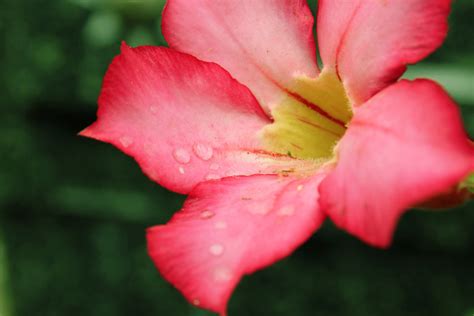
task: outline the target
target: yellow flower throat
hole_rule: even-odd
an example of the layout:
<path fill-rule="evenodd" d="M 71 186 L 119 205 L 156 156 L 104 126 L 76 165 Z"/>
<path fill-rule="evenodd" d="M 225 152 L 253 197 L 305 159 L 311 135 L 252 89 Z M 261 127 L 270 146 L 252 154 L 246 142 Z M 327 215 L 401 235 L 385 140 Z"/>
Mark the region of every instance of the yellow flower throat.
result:
<path fill-rule="evenodd" d="M 265 149 L 272 152 L 290 156 L 296 158 L 310 160 L 327 160 L 332 158 L 334 147 L 346 131 L 346 126 L 352 117 L 351 105 L 343 85 L 336 74 L 332 71 L 323 70 L 319 77 L 315 79 L 304 77 L 297 78 L 294 85 L 290 88 L 286 95 L 278 105 L 273 108 L 271 112 L 274 122 L 263 129 L 262 134 Z"/>

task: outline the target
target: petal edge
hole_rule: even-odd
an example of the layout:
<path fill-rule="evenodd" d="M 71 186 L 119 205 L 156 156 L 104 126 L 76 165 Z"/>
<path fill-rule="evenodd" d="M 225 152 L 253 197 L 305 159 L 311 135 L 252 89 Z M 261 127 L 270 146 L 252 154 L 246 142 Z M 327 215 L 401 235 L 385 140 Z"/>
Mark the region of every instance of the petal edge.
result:
<path fill-rule="evenodd" d="M 386 247 L 390 245 L 397 221 L 406 209 L 444 192 L 461 181 L 474 167 L 474 151 L 463 129 L 460 113 L 456 105 L 440 86 L 430 80 L 418 80 L 411 82 L 403 80 L 379 93 L 362 107 L 357 110 L 348 130 L 338 146 L 339 160 L 335 168 L 323 181 L 320 187 L 321 207 L 337 225 L 371 245 Z"/>
<path fill-rule="evenodd" d="M 277 176 L 267 175 L 229 178 L 201 184 L 193 190 L 181 211 L 175 214 L 168 224 L 149 229 L 147 233 L 149 253 L 163 277 L 180 290 L 189 302 L 206 309 L 225 314 L 229 297 L 242 276 L 252 273 L 290 254 L 295 248 L 308 239 L 322 223 L 325 216 L 319 209 L 317 203 L 317 187 L 322 179 L 322 175 L 306 179 L 282 179 Z"/>

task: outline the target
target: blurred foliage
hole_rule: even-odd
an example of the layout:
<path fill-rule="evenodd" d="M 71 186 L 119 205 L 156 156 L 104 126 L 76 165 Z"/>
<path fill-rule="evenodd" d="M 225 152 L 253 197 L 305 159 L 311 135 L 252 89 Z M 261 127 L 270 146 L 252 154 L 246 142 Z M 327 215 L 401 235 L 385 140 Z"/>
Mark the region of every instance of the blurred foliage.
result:
<path fill-rule="evenodd" d="M 11 312 L 10 309 L 11 300 L 9 291 L 8 270 L 6 247 L 3 234 L 3 227 L 0 226 L 0 315 L 10 315 Z"/>
<path fill-rule="evenodd" d="M 159 277 L 145 251 L 144 228 L 165 222 L 182 203 L 183 197 L 170 193 L 149 181 L 131 159 L 104 144 L 77 137 L 76 133 L 94 120 L 97 99 L 103 74 L 123 39 L 131 45 L 166 45 L 159 29 L 163 0 L 19 0 L 3 2 L 0 13 L 1 113 L 0 136 L 0 239 L 0 314 L 8 316 L 8 306 L 12 305 L 14 315 L 210 315 L 188 305 L 174 289 Z M 265 270 L 246 278 L 238 288 L 230 304 L 230 315 L 449 315 L 472 316 L 474 311 L 474 216 L 472 203 L 451 212 L 409 212 L 403 219 L 397 231 L 394 245 L 388 252 L 372 249 L 328 224 L 291 257 Z M 467 130 L 474 136 L 474 48 L 473 31 L 474 1 L 459 0 L 454 2 L 450 23 L 451 31 L 444 46 L 423 63 L 410 67 L 407 77 L 429 77 L 440 81 L 460 104 Z"/>

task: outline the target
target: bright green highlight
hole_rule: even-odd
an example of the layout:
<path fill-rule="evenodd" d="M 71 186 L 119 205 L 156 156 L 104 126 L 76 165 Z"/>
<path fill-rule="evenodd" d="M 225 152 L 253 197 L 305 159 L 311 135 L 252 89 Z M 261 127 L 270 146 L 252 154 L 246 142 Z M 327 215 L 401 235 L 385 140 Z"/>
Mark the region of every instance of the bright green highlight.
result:
<path fill-rule="evenodd" d="M 323 71 L 317 79 L 302 77 L 297 78 L 287 95 L 271 112 L 274 120 L 273 124 L 266 126 L 262 132 L 264 145 L 267 150 L 301 159 L 326 160 L 332 158 L 334 147 L 346 131 L 346 125 L 352 117 L 350 103 L 343 85 L 333 71 Z M 326 116 L 311 108 L 313 106 L 318 107 Z"/>
<path fill-rule="evenodd" d="M 460 188 L 462 189 L 466 188 L 469 192 L 474 193 L 474 173 L 473 171 L 462 183 L 461 181 Z"/>

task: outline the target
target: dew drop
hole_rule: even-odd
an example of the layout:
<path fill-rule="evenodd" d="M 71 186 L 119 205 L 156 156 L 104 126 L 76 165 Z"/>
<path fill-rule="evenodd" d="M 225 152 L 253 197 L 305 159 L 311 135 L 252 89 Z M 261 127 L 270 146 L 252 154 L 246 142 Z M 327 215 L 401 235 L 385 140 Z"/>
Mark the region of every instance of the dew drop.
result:
<path fill-rule="evenodd" d="M 214 163 L 212 164 L 211 164 L 209 168 L 211 169 L 209 170 L 218 170 L 219 169 L 219 165 L 215 163 Z"/>
<path fill-rule="evenodd" d="M 219 244 L 212 244 L 214 245 L 210 246 L 209 251 L 212 255 L 217 256 L 223 255 L 224 249 L 223 245 Z"/>
<path fill-rule="evenodd" d="M 129 137 L 125 136 L 125 137 L 120 138 L 120 143 L 126 148 L 127 148 L 133 143 L 133 139 Z"/>
<path fill-rule="evenodd" d="M 145 142 L 143 146 L 143 148 L 145 152 L 148 156 L 153 156 L 154 152 L 152 144 L 149 142 Z"/>
<path fill-rule="evenodd" d="M 229 170 L 225 172 L 225 175 L 228 177 L 234 176 L 239 174 L 239 173 L 232 170 Z"/>
<path fill-rule="evenodd" d="M 201 212 L 200 217 L 203 219 L 208 219 L 214 216 L 215 214 L 214 212 L 207 210 Z"/>
<path fill-rule="evenodd" d="M 156 114 L 158 112 L 158 108 L 157 106 L 153 106 L 153 105 L 149 107 L 150 112 L 154 114 Z"/>
<path fill-rule="evenodd" d="M 179 148 L 173 152 L 173 155 L 176 161 L 180 163 L 185 164 L 189 163 L 191 159 L 190 154 L 185 149 Z"/>
<path fill-rule="evenodd" d="M 269 209 L 264 207 L 265 208 L 252 208 L 248 209 L 248 212 L 254 215 L 266 215 L 269 211 Z"/>
<path fill-rule="evenodd" d="M 286 206 L 278 210 L 277 215 L 282 216 L 290 216 L 294 214 L 294 207 L 290 206 Z"/>
<path fill-rule="evenodd" d="M 303 190 L 304 186 L 304 185 L 301 184 L 297 186 L 297 191 L 299 191 Z"/>
<path fill-rule="evenodd" d="M 218 268 L 214 271 L 214 277 L 215 281 L 219 282 L 223 282 L 231 280 L 232 276 L 232 275 L 231 271 L 228 268 L 222 267 Z"/>
<path fill-rule="evenodd" d="M 184 167 L 180 166 L 178 169 L 180 174 L 185 174 L 185 170 Z"/>
<path fill-rule="evenodd" d="M 210 147 L 206 145 L 198 143 L 193 146 L 194 153 L 195 153 L 197 157 L 201 158 L 201 159 L 206 161 L 212 158 L 213 154 L 213 149 Z"/>
<path fill-rule="evenodd" d="M 206 176 L 206 180 L 215 180 L 220 179 L 220 176 L 215 174 L 210 174 Z"/>
<path fill-rule="evenodd" d="M 223 221 L 217 221 L 214 225 L 215 228 L 219 230 L 222 230 L 227 228 L 227 223 Z"/>
<path fill-rule="evenodd" d="M 200 300 L 199 299 L 195 299 L 192 301 L 193 305 L 198 306 L 200 305 Z"/>

